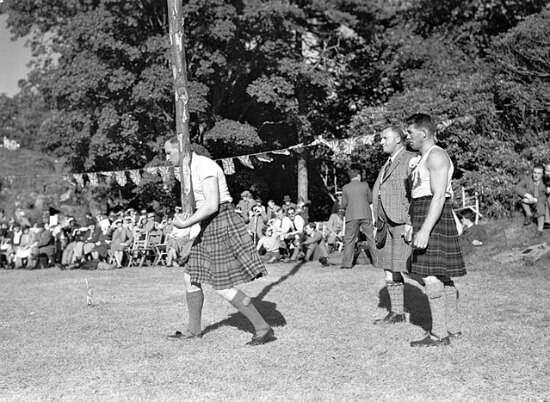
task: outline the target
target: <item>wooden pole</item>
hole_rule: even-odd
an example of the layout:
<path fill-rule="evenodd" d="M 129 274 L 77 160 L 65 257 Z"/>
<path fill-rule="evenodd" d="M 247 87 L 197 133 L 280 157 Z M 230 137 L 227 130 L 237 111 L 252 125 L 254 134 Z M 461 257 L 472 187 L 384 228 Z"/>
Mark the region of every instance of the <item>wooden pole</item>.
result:
<path fill-rule="evenodd" d="M 189 113 L 188 104 L 189 98 L 187 88 L 187 69 L 184 44 L 184 21 L 182 7 L 182 0 L 167 0 L 169 19 L 169 34 L 172 58 L 172 68 L 174 84 L 175 98 L 176 124 L 176 133 L 178 138 L 181 158 L 180 173 L 182 212 L 186 215 L 192 215 L 194 207 L 194 202 L 192 190 L 191 175 L 191 155 L 189 131 Z"/>

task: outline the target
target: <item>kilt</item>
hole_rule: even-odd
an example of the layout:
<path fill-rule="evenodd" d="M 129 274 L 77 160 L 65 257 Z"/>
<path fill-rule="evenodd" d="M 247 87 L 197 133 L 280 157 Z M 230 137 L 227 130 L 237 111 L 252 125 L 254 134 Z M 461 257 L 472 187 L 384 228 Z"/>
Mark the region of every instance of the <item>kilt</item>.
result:
<path fill-rule="evenodd" d="M 378 249 L 378 265 L 380 268 L 394 272 L 400 272 L 407 271 L 407 262 L 409 258 L 411 250 L 410 246 L 406 243 L 402 235 L 404 231 L 404 224 L 397 224 L 391 221 L 387 216 L 381 204 L 379 205 L 379 216 L 385 221 L 388 232 L 384 246 L 380 249 Z"/>
<path fill-rule="evenodd" d="M 411 272 L 424 276 L 440 276 L 455 277 L 464 276 L 466 272 L 462 251 L 459 242 L 455 221 L 452 212 L 450 200 L 446 199 L 445 203 L 440 217 L 430 234 L 427 249 L 414 249 L 410 259 L 409 268 Z M 413 233 L 418 232 L 426 218 L 432 197 L 422 197 L 417 199 L 413 199 L 410 206 L 410 212 L 413 228 Z"/>
<path fill-rule="evenodd" d="M 214 289 L 227 289 L 239 284 L 248 282 L 268 274 L 264 264 L 255 248 L 252 238 L 247 231 L 245 224 L 241 216 L 235 212 L 235 206 L 230 203 L 222 203 L 218 212 L 201 223 L 201 231 L 193 243 L 189 257 L 185 266 L 186 271 L 190 276 L 192 282 L 211 284 Z"/>

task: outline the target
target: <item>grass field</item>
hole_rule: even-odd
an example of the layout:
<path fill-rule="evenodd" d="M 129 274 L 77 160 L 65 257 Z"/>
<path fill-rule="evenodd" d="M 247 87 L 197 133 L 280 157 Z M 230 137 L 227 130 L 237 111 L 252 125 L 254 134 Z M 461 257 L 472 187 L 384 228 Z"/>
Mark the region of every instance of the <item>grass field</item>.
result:
<path fill-rule="evenodd" d="M 123 269 L 114 271 L 0 270 L 0 400 L 60 399 L 65 400 L 386 400 L 550 400 L 550 378 L 550 259 L 529 266 L 519 262 L 498 262 L 496 255 L 521 246 L 521 232 L 511 243 L 509 227 L 493 229 L 494 244 L 477 253 L 469 262 L 469 275 L 456 281 L 461 295 L 464 337 L 445 348 L 411 349 L 408 342 L 423 337 L 423 327 L 429 325 L 427 302 L 420 289 L 409 282 L 406 286 L 406 307 L 409 311 L 410 323 L 384 327 L 372 326 L 372 319 L 385 316 L 388 297 L 383 291 L 383 274 L 371 266 L 357 266 L 352 270 L 339 270 L 337 266 L 321 268 L 318 263 L 269 265 L 269 276 L 240 287 L 252 296 L 255 304 L 275 329 L 278 341 L 257 347 L 244 346 L 251 336 L 252 329 L 232 307 L 207 288 L 203 319 L 206 334 L 202 339 L 178 342 L 165 341 L 165 335 L 183 327 L 186 316 L 181 270 L 177 268 L 153 267 Z M 86 306 L 86 277 L 93 289 L 94 307 Z"/>

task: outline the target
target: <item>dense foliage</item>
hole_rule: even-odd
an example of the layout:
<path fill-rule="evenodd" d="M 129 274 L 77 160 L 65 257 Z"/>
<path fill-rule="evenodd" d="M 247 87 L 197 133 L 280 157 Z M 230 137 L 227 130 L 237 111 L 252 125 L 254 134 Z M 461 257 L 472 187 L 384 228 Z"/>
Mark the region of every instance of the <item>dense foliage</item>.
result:
<path fill-rule="evenodd" d="M 549 133 L 549 1 L 537 0 L 448 0 L 434 1 L 328 0 L 288 1 L 272 0 L 188 0 L 184 5 L 187 55 L 190 85 L 192 142 L 205 147 L 213 157 L 223 157 L 310 142 L 318 134 L 330 139 L 373 133 L 415 111 L 431 112 L 439 121 L 456 121 L 438 135 L 456 162 L 458 183 L 480 189 L 487 214 L 498 215 L 511 212 L 514 202 L 509 189 L 533 162 L 550 161 Z M 71 0 L 18 1 L 8 0 L 4 3 L 10 29 L 17 37 L 29 36 L 36 66 L 15 97 L 0 96 L 0 133 L 18 139 L 23 145 L 62 158 L 70 172 L 139 168 L 160 161 L 163 140 L 174 133 L 174 111 L 167 32 L 168 26 L 165 1 Z M 237 174 L 231 177 L 231 187 L 236 192 L 254 185 L 264 198 L 295 194 L 296 157 L 281 157 L 252 171 L 237 166 Z M 378 146 L 357 149 L 348 161 L 331 161 L 326 149 L 307 149 L 311 198 L 331 203 L 319 175 L 322 163 L 342 169 L 350 162 L 362 162 L 370 182 L 383 162 Z M 120 198 L 137 206 L 158 206 L 154 190 L 163 191 L 161 183 L 146 181 L 143 187 L 121 189 Z"/>

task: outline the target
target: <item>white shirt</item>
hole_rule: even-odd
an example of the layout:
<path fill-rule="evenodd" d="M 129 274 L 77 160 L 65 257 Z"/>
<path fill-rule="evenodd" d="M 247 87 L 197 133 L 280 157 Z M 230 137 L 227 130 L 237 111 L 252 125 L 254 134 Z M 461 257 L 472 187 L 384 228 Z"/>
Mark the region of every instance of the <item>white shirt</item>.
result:
<path fill-rule="evenodd" d="M 220 166 L 215 162 L 212 159 L 193 153 L 191 163 L 191 178 L 196 208 L 202 207 L 206 200 L 202 184 L 205 179 L 209 177 L 216 177 L 218 182 L 219 196 L 219 200 L 220 204 L 226 202 L 233 202 L 229 192 L 225 176 Z"/>

